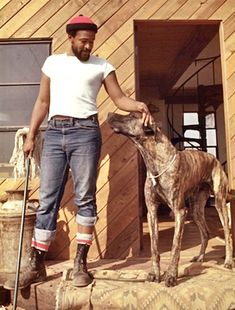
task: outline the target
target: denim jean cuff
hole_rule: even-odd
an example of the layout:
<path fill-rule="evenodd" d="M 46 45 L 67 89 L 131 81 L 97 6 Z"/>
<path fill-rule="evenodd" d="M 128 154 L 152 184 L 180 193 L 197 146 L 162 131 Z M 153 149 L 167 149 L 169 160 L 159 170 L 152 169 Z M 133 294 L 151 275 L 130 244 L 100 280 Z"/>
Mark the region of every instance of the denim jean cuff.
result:
<path fill-rule="evenodd" d="M 56 235 L 56 230 L 52 231 L 46 230 L 35 228 L 34 233 L 34 238 L 36 241 L 40 241 L 45 243 L 46 242 L 54 240 Z"/>
<path fill-rule="evenodd" d="M 77 224 L 79 224 L 85 226 L 94 226 L 96 223 L 97 219 L 96 215 L 95 217 L 85 217 L 78 214 L 76 216 L 76 220 Z"/>

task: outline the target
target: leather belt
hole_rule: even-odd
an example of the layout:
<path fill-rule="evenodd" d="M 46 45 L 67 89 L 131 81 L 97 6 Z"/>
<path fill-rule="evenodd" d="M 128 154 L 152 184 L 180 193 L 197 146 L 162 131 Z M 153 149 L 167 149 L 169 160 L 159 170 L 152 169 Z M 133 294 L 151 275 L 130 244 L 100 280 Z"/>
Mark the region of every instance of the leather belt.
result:
<path fill-rule="evenodd" d="M 50 119 L 53 120 L 58 121 L 62 121 L 62 122 L 64 121 L 73 122 L 77 120 L 86 120 L 90 119 L 88 120 L 98 121 L 98 116 L 99 115 L 95 114 L 93 115 L 92 115 L 86 118 L 77 118 L 73 117 L 61 116 L 54 116 Z"/>

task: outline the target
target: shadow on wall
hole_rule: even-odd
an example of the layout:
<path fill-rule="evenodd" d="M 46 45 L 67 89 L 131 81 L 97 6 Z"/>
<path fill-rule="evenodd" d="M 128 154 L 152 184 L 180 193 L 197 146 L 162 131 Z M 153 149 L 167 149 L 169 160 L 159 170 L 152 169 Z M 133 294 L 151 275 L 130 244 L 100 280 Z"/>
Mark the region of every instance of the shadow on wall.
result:
<path fill-rule="evenodd" d="M 101 126 L 102 136 L 103 142 L 100 163 L 99 173 L 97 183 L 97 195 L 98 221 L 96 225 L 94 236 L 94 242 L 89 254 L 95 258 L 123 258 L 129 255 L 138 255 L 140 247 L 140 219 L 138 205 L 138 174 L 137 151 L 131 142 L 124 136 L 113 133 L 106 121 L 105 121 Z"/>

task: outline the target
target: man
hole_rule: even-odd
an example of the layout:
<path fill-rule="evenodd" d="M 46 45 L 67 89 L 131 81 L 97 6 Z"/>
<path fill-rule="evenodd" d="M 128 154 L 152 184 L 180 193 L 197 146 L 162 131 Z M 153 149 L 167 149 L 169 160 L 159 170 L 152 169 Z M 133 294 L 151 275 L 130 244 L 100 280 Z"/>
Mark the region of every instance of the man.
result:
<path fill-rule="evenodd" d="M 146 125 L 153 120 L 145 103 L 130 99 L 124 95 L 117 81 L 114 67 L 105 60 L 91 55 L 97 29 L 96 25 L 88 16 L 78 16 L 71 19 L 66 28 L 71 46 L 70 53 L 49 56 L 42 67 L 42 74 L 39 94 L 33 109 L 29 131 L 24 146 L 25 156 L 32 156 L 34 148 L 35 136 L 42 122 L 48 113 L 48 126 L 45 136 L 41 162 L 40 206 L 37 212 L 37 216 L 32 243 L 32 257 L 27 271 L 20 276 L 19 287 L 25 287 L 33 282 L 44 281 L 46 277 L 46 271 L 44 263 L 45 256 L 51 242 L 55 238 L 57 215 L 70 167 L 74 183 L 75 203 L 79 208 L 76 216 L 77 228 L 77 253 L 74 261 L 73 280 L 74 286 L 86 286 L 92 282 L 92 278 L 87 269 L 87 254 L 92 241 L 92 235 L 97 217 L 95 196 L 96 186 L 97 168 L 100 154 L 101 142 L 100 130 L 97 118 L 96 98 L 102 84 L 113 101 L 118 108 L 127 111 L 140 111 L 143 115 L 143 123 Z M 15 287 L 7 283 L 5 287 Z"/>

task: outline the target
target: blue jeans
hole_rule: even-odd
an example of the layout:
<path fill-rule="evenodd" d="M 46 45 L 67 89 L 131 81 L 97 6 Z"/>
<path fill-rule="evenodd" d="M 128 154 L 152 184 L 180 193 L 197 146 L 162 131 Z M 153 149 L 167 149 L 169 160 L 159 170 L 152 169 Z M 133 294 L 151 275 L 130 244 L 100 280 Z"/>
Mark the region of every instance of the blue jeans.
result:
<path fill-rule="evenodd" d="M 68 175 L 69 167 L 71 170 L 74 185 L 75 199 L 75 203 L 78 207 L 76 219 L 77 223 L 87 226 L 94 226 L 97 214 L 96 201 L 96 188 L 97 170 L 101 147 L 101 135 L 98 121 L 94 119 L 69 119 L 67 120 L 50 120 L 45 135 L 41 161 L 40 188 L 40 205 L 37 214 L 34 236 L 35 241 L 45 245 L 46 247 L 55 236 L 57 217 L 60 205 Z"/>

